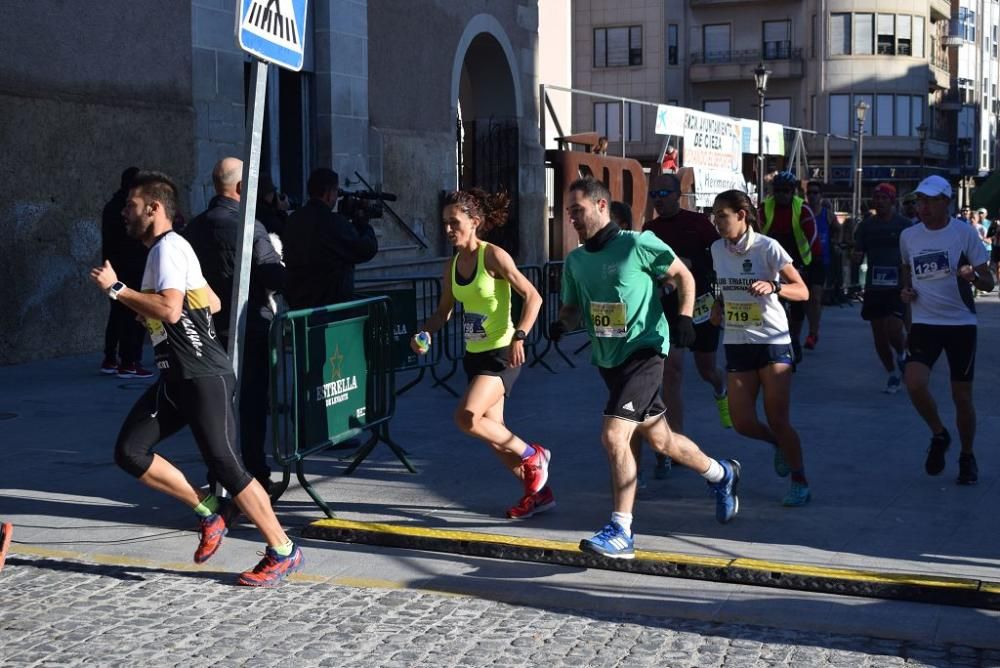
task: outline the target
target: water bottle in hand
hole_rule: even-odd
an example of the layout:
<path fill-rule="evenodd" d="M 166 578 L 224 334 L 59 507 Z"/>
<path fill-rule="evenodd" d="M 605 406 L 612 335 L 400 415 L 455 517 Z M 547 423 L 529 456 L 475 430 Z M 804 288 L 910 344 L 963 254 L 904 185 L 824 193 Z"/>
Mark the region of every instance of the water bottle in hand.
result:
<path fill-rule="evenodd" d="M 417 334 L 414 338 L 420 353 L 421 354 L 426 354 L 429 349 L 431 341 L 430 335 L 427 332 L 423 331 Z"/>

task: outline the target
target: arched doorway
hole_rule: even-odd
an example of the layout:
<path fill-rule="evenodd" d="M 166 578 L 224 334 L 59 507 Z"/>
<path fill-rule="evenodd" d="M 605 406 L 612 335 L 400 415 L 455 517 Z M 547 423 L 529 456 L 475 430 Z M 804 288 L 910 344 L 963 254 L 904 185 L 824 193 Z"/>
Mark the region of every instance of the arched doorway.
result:
<path fill-rule="evenodd" d="M 516 256 L 518 252 L 519 132 L 518 124 L 519 94 L 508 55 L 509 45 L 503 45 L 494 30 L 475 33 L 471 38 L 462 58 L 455 103 L 456 117 L 456 187 L 463 189 L 478 187 L 490 192 L 505 191 L 511 196 L 510 218 L 508 224 L 487 234 L 486 238 Z"/>

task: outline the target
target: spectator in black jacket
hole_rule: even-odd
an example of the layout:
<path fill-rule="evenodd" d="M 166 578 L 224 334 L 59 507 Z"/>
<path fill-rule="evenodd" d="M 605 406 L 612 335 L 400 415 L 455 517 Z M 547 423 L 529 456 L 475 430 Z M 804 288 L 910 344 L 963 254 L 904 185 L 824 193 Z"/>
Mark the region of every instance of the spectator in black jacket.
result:
<path fill-rule="evenodd" d="M 270 473 L 265 454 L 268 386 L 268 331 L 273 316 L 268 299 L 268 290 L 280 290 L 285 286 L 286 273 L 262 223 L 255 220 L 240 388 L 240 440 L 244 463 L 248 470 L 267 490 L 270 485 Z M 237 247 L 243 228 L 240 212 L 241 185 L 243 162 L 231 157 L 220 161 L 213 170 L 213 183 L 216 194 L 206 210 L 188 224 L 184 233 L 198 256 L 205 278 L 222 303 L 222 308 L 213 318 L 217 335 L 228 350 L 233 285 L 237 279 Z"/>
<path fill-rule="evenodd" d="M 121 281 L 129 285 L 141 285 L 148 250 L 141 242 L 128 236 L 122 213 L 125 206 L 131 182 L 139 171 L 138 167 L 130 167 L 122 172 L 119 189 L 105 206 L 102 213 L 102 257 L 114 266 Z M 118 301 L 109 299 L 110 309 L 106 328 L 104 358 L 100 368 L 102 374 L 111 375 L 116 374 L 120 378 L 149 378 L 154 374 L 141 366 L 142 349 L 145 332 L 144 326 L 136 320 L 135 313 Z"/>
<path fill-rule="evenodd" d="M 309 201 L 289 216 L 282 239 L 288 278 L 285 296 L 291 309 L 311 308 L 353 300 L 355 265 L 372 260 L 378 251 L 378 244 L 373 227 L 365 220 L 352 221 L 331 209 L 338 198 L 339 180 L 337 173 L 329 169 L 316 169 L 310 176 L 307 185 Z"/>

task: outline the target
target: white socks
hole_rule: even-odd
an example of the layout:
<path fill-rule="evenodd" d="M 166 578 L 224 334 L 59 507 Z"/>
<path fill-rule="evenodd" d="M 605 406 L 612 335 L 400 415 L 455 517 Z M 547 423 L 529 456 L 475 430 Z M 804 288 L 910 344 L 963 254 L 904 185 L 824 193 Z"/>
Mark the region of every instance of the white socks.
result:
<path fill-rule="evenodd" d="M 611 516 L 612 521 L 620 526 L 628 535 L 632 535 L 631 527 L 633 518 L 633 514 L 629 513 L 613 512 Z"/>
<path fill-rule="evenodd" d="M 725 470 L 717 460 L 711 458 L 709 468 L 700 475 L 711 483 L 716 483 L 722 480 L 725 475 Z"/>

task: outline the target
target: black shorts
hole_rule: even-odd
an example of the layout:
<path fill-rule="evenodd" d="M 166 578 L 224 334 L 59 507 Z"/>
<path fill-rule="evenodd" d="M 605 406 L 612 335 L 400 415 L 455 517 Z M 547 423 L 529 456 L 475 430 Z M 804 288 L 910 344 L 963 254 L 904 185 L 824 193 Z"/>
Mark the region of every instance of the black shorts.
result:
<path fill-rule="evenodd" d="M 774 364 L 787 364 L 794 367 L 794 354 L 791 344 L 728 344 L 724 345 L 726 357 L 726 371 L 734 373 L 756 371 Z"/>
<path fill-rule="evenodd" d="M 480 352 L 466 352 L 463 358 L 463 367 L 470 383 L 475 376 L 483 375 L 500 377 L 504 387 L 505 396 L 510 397 L 514 385 L 521 371 L 521 367 L 511 367 L 509 357 L 509 345 L 496 349 Z"/>
<path fill-rule="evenodd" d="M 864 291 L 861 316 L 865 321 L 869 321 L 894 316 L 898 318 L 903 318 L 905 313 L 905 306 L 900 297 L 900 291 L 893 289 L 869 289 Z"/>
<path fill-rule="evenodd" d="M 933 325 L 914 322 L 909 333 L 907 362 L 914 361 L 932 368 L 943 350 L 948 358 L 951 382 L 969 382 L 973 381 L 977 342 L 977 325 Z"/>
<path fill-rule="evenodd" d="M 645 349 L 635 352 L 621 365 L 610 368 L 597 367 L 609 391 L 609 398 L 602 415 L 608 417 L 614 417 L 638 423 L 665 413 L 666 409 L 661 396 L 664 362 L 664 357 L 658 350 Z"/>
<path fill-rule="evenodd" d="M 803 280 L 810 289 L 814 286 L 825 286 L 827 275 L 827 268 L 819 258 L 813 258 L 812 262 L 803 268 L 800 272 L 802 276 Z"/>
<path fill-rule="evenodd" d="M 694 325 L 695 335 L 695 342 L 686 349 L 695 352 L 700 352 L 713 353 L 717 351 L 720 339 L 721 328 L 712 324 L 709 320 L 702 323 Z M 667 317 L 671 348 L 676 347 L 674 336 L 676 329 L 675 325 L 677 318 L 676 314 L 672 317 Z"/>

